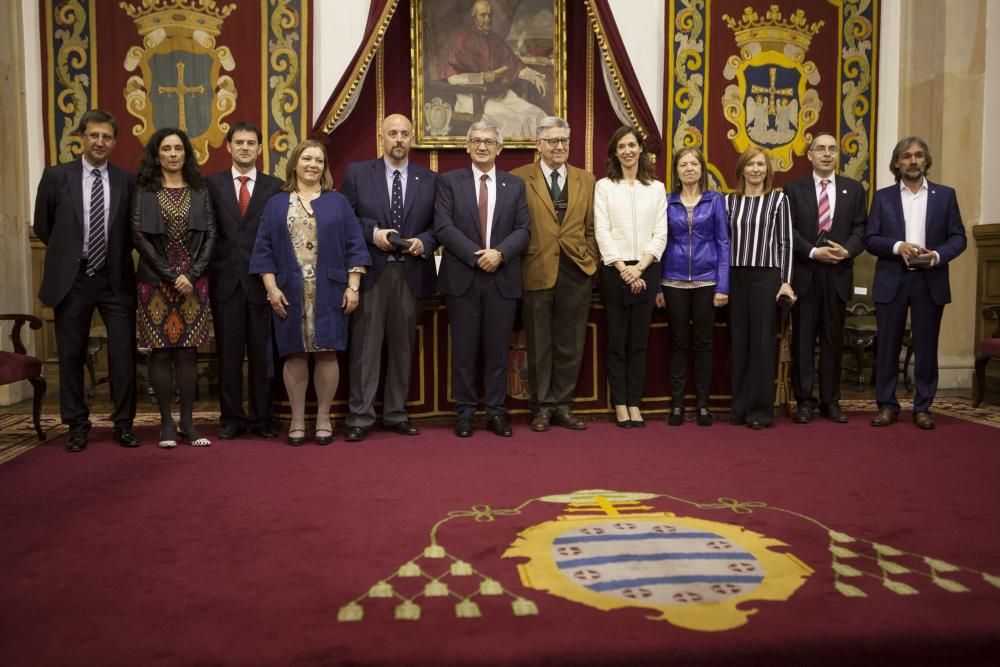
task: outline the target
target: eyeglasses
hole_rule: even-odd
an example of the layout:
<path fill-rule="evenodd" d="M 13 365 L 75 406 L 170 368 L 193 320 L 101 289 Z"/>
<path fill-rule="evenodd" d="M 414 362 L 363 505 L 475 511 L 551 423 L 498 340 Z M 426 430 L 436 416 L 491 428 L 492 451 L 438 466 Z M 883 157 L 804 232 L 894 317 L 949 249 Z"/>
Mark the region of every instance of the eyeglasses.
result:
<path fill-rule="evenodd" d="M 113 140 L 114 136 L 110 134 L 104 133 L 94 132 L 90 132 L 85 135 L 88 139 L 94 142 L 101 140 L 105 142 L 109 142 Z"/>
<path fill-rule="evenodd" d="M 555 148 L 559 147 L 560 145 L 569 147 L 568 146 L 570 139 L 569 137 L 557 137 L 553 138 L 544 138 L 540 140 L 545 141 L 550 147 Z"/>
<path fill-rule="evenodd" d="M 811 149 L 812 152 L 819 153 L 837 154 L 840 150 L 835 146 L 816 146 Z"/>
<path fill-rule="evenodd" d="M 475 147 L 482 145 L 488 148 L 491 148 L 497 145 L 498 142 L 494 139 L 488 138 L 471 138 L 467 141 L 469 145 Z"/>

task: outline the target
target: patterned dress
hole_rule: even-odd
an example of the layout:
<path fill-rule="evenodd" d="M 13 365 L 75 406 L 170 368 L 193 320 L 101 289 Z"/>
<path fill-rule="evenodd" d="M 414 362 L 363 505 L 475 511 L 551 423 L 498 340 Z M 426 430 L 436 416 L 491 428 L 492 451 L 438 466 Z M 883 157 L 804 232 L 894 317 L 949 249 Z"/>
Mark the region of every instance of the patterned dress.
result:
<path fill-rule="evenodd" d="M 138 282 L 137 332 L 140 349 L 156 349 L 190 347 L 197 347 L 208 343 L 211 324 L 207 275 L 201 275 L 194 284 L 192 293 L 185 297 L 172 286 L 161 281 L 155 284 Z M 191 195 L 187 187 L 177 188 L 161 188 L 157 193 L 158 202 L 166 225 L 167 235 L 166 258 L 169 265 L 180 274 L 186 273 L 191 263 L 191 256 L 186 244 L 188 235 Z"/>
<path fill-rule="evenodd" d="M 316 266 L 318 254 L 318 242 L 315 216 L 310 214 L 298 196 L 294 192 L 291 196 L 287 219 L 287 226 L 296 258 L 301 268 L 303 277 L 303 320 L 302 325 L 305 352 L 325 351 L 329 348 L 317 348 L 315 341 L 315 318 L 314 314 L 316 297 Z"/>

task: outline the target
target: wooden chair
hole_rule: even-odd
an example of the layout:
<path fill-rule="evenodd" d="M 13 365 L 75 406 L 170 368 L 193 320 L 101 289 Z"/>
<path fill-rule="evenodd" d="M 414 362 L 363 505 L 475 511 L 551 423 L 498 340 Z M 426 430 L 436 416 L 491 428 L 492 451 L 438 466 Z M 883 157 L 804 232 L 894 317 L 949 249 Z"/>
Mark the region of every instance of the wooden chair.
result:
<path fill-rule="evenodd" d="M 42 360 L 29 355 L 21 339 L 21 327 L 27 322 L 32 330 L 40 330 L 43 322 L 32 314 L 0 314 L 0 321 L 13 321 L 10 337 L 14 352 L 0 351 L 0 386 L 27 379 L 33 389 L 33 422 L 39 440 L 45 440 L 45 433 L 42 428 L 40 419 L 42 402 L 47 388 L 46 380 L 42 377 L 43 365 Z"/>
<path fill-rule="evenodd" d="M 989 338 L 980 341 L 979 350 L 975 363 L 975 385 L 973 406 L 978 408 L 984 397 L 986 381 L 985 370 L 990 359 L 1000 359 L 1000 305 L 992 305 L 983 309 L 982 315 L 985 320 L 996 319 L 997 324 Z"/>

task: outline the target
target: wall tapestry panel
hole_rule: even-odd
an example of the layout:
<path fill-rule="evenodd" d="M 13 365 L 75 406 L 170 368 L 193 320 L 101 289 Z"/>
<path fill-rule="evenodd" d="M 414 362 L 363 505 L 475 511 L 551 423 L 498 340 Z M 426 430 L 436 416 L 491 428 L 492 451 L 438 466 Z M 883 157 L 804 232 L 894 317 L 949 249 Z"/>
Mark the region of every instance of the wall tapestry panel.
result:
<path fill-rule="evenodd" d="M 873 177 L 878 15 L 878 0 L 829 0 L 822 2 L 781 1 L 776 3 L 742 0 L 670 0 L 666 24 L 667 66 L 665 70 L 665 142 L 671 151 L 684 146 L 702 146 L 713 178 L 720 190 L 730 189 L 734 183 L 737 156 L 751 144 L 766 148 L 777 167 L 777 185 L 809 172 L 806 150 L 815 132 L 833 132 L 840 145 L 840 173 L 861 181 L 871 195 Z"/>
<path fill-rule="evenodd" d="M 223 141 L 231 123 L 244 119 L 261 127 L 265 135 L 263 169 L 271 174 L 283 171 L 287 153 L 308 133 L 310 117 L 311 0 L 265 0 L 261 2 L 218 3 L 214 0 L 41 0 L 44 87 L 46 160 L 49 164 L 71 161 L 79 155 L 80 145 L 73 132 L 79 119 L 88 108 L 103 108 L 115 114 L 120 124 L 114 162 L 126 168 L 136 168 L 143 144 L 160 127 L 179 127 L 189 134 L 203 172 L 213 172 L 231 163 Z"/>

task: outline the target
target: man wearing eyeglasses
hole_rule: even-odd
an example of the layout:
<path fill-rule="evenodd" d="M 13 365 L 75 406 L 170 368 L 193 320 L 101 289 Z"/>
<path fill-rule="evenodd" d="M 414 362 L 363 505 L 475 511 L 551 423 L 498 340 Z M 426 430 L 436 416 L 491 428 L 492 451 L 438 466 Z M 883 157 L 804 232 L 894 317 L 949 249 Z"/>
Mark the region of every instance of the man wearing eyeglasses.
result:
<path fill-rule="evenodd" d="M 531 223 L 531 238 L 522 263 L 523 296 L 522 314 L 527 340 L 528 379 L 531 389 L 532 431 L 545 432 L 553 424 L 576 430 L 586 429 L 586 424 L 571 413 L 571 405 L 582 359 L 592 287 L 592 276 L 596 271 L 598 254 L 594 231 L 593 207 L 594 175 L 568 164 L 570 127 L 564 119 L 551 116 L 541 120 L 535 133 L 539 160 L 513 170 L 512 174 L 524 180 Z"/>
<path fill-rule="evenodd" d="M 853 258 L 863 251 L 866 219 L 866 196 L 859 181 L 834 174 L 838 161 L 838 142 L 830 133 L 820 132 L 813 139 L 807 153 L 812 169 L 810 174 L 787 185 L 786 189 L 793 221 L 793 261 L 792 284 L 798 298 L 792 310 L 792 384 L 798 407 L 792 419 L 797 423 L 810 423 L 817 403 L 813 390 L 815 382 L 814 358 L 817 336 L 820 344 L 819 367 L 819 409 L 822 416 L 836 423 L 845 423 L 849 420 L 839 405 L 843 347 L 843 330 L 846 314 L 846 305 L 853 295 Z"/>
<path fill-rule="evenodd" d="M 443 174 L 438 178 L 434 226 L 435 235 L 444 249 L 437 285 L 438 290 L 446 299 L 451 335 L 452 361 L 452 388 L 457 414 L 455 432 L 458 437 L 470 437 L 473 431 L 472 420 L 478 404 L 476 387 L 477 359 L 481 350 L 484 394 L 483 400 L 489 429 L 499 436 L 510 437 L 512 433 L 505 406 L 508 347 L 516 313 L 517 301 L 521 296 L 521 256 L 529 242 L 530 222 L 523 181 L 497 168 L 495 162 L 502 149 L 502 134 L 494 123 L 484 120 L 471 125 L 467 135 L 467 149 L 473 165 Z"/>
<path fill-rule="evenodd" d="M 129 215 L 134 176 L 107 162 L 115 146 L 118 126 L 114 115 L 102 110 L 91 110 L 82 115 L 77 130 L 83 151 L 82 158 L 45 169 L 38 187 L 33 218 L 34 233 L 47 246 L 39 299 L 54 310 L 54 324 L 59 360 L 59 391 L 61 419 L 69 428 L 68 452 L 82 452 L 87 446 L 90 427 L 89 409 L 84 392 L 83 373 L 92 318 L 96 307 L 106 328 L 114 427 L 113 437 L 122 447 L 137 447 L 139 443 L 132 430 L 136 407 L 135 372 L 135 327 L 136 287 Z"/>

